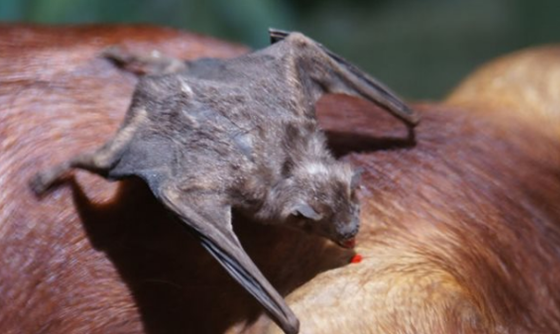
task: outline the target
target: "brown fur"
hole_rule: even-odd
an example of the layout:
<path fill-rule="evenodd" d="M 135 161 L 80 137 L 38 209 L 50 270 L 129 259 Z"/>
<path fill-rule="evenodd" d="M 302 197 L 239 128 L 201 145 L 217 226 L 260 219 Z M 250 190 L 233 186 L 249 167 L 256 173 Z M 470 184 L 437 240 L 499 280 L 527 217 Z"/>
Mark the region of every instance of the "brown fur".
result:
<path fill-rule="evenodd" d="M 506 88 L 476 103 L 477 95 L 462 98 L 470 103 L 417 105 L 424 118 L 417 130 L 417 146 L 411 149 L 402 144 L 408 133 L 403 126 L 367 102 L 340 96 L 328 96 L 319 102 L 319 116 L 334 150 L 356 165 L 364 167 L 362 197 L 362 226 L 356 251 L 364 256 L 363 263 L 347 265 L 352 254 L 318 238 L 275 227 L 249 224 L 238 218 L 235 228 L 245 249 L 299 316 L 303 333 L 560 333 L 560 145 L 556 122 L 534 117 L 526 110 L 554 110 L 555 99 L 537 99 L 541 103 L 521 111 L 499 101 L 510 91 Z M 0 32 L 0 327 L 2 333 L 168 333 L 272 332 L 280 330 L 263 315 L 259 306 L 193 240 L 171 221 L 141 182 L 110 183 L 80 171 L 69 185 L 38 202 L 27 187 L 27 181 L 36 171 L 66 159 L 68 155 L 99 146 L 114 132 L 125 112 L 136 79 L 94 55 L 107 46 L 120 43 L 138 53 L 156 49 L 176 57 L 231 56 L 244 52 L 243 48 L 167 29 L 139 27 L 97 27 L 57 28 L 2 25 Z M 515 89 L 555 91 L 551 84 L 528 74 L 526 81 L 515 80 Z M 560 69 L 560 61 L 548 56 L 548 68 Z M 509 59 L 509 67 L 516 69 L 516 58 Z M 475 82 L 481 92 L 486 82 Z"/>
<path fill-rule="evenodd" d="M 547 131 L 556 137 L 560 132 L 560 113 L 558 109 L 560 102 L 560 95 L 557 90 L 560 85 L 560 67 L 557 60 L 560 56 L 560 48 L 553 46 L 542 46 L 542 47 L 519 51 L 491 62 L 482 67 L 463 81 L 450 95 L 446 100 L 448 104 L 476 110 L 485 113 L 492 112 L 500 118 L 502 113 L 511 114 L 513 113 L 531 123 L 545 126 L 540 130 Z"/>

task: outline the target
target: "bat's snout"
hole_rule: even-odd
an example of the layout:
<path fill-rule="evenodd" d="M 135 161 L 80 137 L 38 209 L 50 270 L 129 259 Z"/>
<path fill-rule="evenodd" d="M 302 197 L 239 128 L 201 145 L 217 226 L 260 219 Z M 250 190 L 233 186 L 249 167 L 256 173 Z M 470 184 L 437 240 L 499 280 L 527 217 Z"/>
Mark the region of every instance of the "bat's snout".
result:
<path fill-rule="evenodd" d="M 351 249 L 355 248 L 356 244 L 356 238 L 354 237 L 347 239 L 337 242 L 338 245 L 344 248 Z"/>

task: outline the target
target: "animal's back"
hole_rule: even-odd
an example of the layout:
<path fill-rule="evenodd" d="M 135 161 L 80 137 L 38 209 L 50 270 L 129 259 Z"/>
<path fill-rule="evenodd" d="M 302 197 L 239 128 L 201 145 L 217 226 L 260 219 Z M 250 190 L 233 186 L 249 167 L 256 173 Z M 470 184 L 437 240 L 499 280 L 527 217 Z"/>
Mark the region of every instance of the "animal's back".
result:
<path fill-rule="evenodd" d="M 366 116 L 355 117 L 341 127 L 339 109 L 349 113 L 370 108 L 362 102 L 328 99 L 320 104 L 322 123 L 333 132 L 332 142 L 341 146 L 340 155 L 356 147 L 366 151 L 380 141 L 396 149 L 349 154 L 348 159 L 357 165 L 364 166 L 363 223 L 357 250 L 365 258 L 360 264 L 324 273 L 289 296 L 288 300 L 296 313 L 308 315 L 310 319 L 302 324 L 302 333 L 345 331 L 359 333 L 556 333 L 560 331 L 560 294 L 556 283 L 560 277 L 560 147 L 556 123 L 542 120 L 541 113 L 555 109 L 557 96 L 540 99 L 532 111 L 514 108 L 497 93 L 491 101 L 463 100 L 462 109 L 455 104 L 473 89 L 484 90 L 484 80 L 476 80 L 473 87 L 463 86 L 454 95 L 450 104 L 417 106 L 424 118 L 416 130 L 416 146 L 404 149 L 397 139 L 405 134 L 380 116 L 375 120 Z M 515 90 L 553 90 L 552 82 L 528 75 L 524 82 L 519 78 L 511 83 Z M 507 58 L 511 72 L 521 65 L 524 70 L 532 51 L 525 51 L 517 64 L 514 57 Z M 554 71 L 560 67 L 560 62 L 549 57 L 546 63 L 533 64 Z M 491 79 L 486 69 L 473 77 Z M 542 50 L 537 50 L 534 57 L 543 59 Z M 508 83 L 503 81 L 500 86 L 506 92 Z M 344 135 L 346 131 L 355 137 Z"/>

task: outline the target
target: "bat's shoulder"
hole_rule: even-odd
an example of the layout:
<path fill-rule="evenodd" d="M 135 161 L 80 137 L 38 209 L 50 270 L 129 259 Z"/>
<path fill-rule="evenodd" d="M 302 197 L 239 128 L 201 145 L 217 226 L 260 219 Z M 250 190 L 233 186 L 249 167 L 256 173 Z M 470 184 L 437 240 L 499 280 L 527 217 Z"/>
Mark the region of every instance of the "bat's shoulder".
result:
<path fill-rule="evenodd" d="M 140 77 L 134 91 L 133 98 L 137 103 L 147 104 L 154 103 L 164 103 L 170 100 L 184 99 L 192 95 L 192 89 L 183 76 L 179 74 L 165 74 L 163 75 L 149 75 Z"/>

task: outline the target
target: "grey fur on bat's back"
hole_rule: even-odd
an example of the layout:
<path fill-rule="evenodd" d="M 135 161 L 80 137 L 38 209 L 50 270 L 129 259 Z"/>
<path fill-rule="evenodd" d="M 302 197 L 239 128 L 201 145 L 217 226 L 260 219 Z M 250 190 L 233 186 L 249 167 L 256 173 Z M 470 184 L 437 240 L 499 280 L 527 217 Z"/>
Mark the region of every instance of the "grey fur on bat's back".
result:
<path fill-rule="evenodd" d="M 297 63 L 290 66 L 283 62 L 286 45 L 279 43 L 266 49 L 232 60 L 203 59 L 187 63 L 187 69 L 177 74 L 143 77 L 138 85 L 133 100 L 132 113 L 139 109 L 148 111 L 147 121 L 138 127 L 131 143 L 116 166 L 109 173 L 108 177 L 119 178 L 131 175 L 139 175 L 157 188 L 162 172 L 182 186 L 195 191 L 206 189 L 218 190 L 225 195 L 232 206 L 241 208 L 254 209 L 263 205 L 268 189 L 289 175 L 290 167 L 301 161 L 317 161 L 329 165 L 337 163 L 325 147 L 325 136 L 319 129 L 315 118 L 314 105 L 323 92 L 313 85 L 306 86 L 294 79 L 297 75 Z M 267 217 L 269 221 L 279 217 Z"/>
<path fill-rule="evenodd" d="M 132 113 L 139 109 L 147 110 L 147 121 L 137 128 L 131 143 L 109 175 L 116 178 L 141 173 L 142 177 L 154 182 L 151 177 L 164 171 L 185 186 L 194 188 L 198 185 L 234 195 L 231 200 L 238 200 L 262 197 L 263 190 L 281 179 L 284 162 L 293 159 L 298 159 L 290 149 L 298 139 L 288 137 L 299 131 L 301 139 L 312 136 L 323 143 L 323 135 L 319 132 L 311 110 L 304 110 L 310 115 L 304 116 L 292 92 L 284 86 L 276 83 L 277 77 L 288 76 L 278 68 L 271 68 L 275 60 L 273 55 L 263 57 L 258 53 L 249 58 L 259 63 L 268 71 L 265 77 L 253 69 L 244 58 L 226 61 L 218 60 L 200 60 L 188 64 L 188 69 L 182 73 L 142 78 L 133 99 Z M 246 187 L 250 187 L 240 194 L 236 192 Z M 293 131 L 287 132 L 290 127 Z"/>
<path fill-rule="evenodd" d="M 82 154 L 35 176 L 30 183 L 36 193 L 41 193 L 70 168 L 85 169 L 112 179 L 139 176 L 147 182 L 156 197 L 188 227 L 202 244 L 244 288 L 257 299 L 286 333 L 297 333 L 300 325 L 297 318 L 243 250 L 231 227 L 231 208 L 236 208 L 263 222 L 283 224 L 326 237 L 343 246 L 351 246 L 359 226 L 359 203 L 356 194 L 356 174 L 349 165 L 335 160 L 326 148 L 324 135 L 316 121 L 314 105 L 323 93 L 341 93 L 364 97 L 384 107 L 412 128 L 418 120 L 416 114 L 388 89 L 321 45 L 298 33 L 271 32 L 271 36 L 277 43 L 265 49 L 231 60 L 203 59 L 185 63 L 175 60 L 155 65 L 165 74 L 141 78 L 122 126 L 113 138 L 95 152 Z"/>

